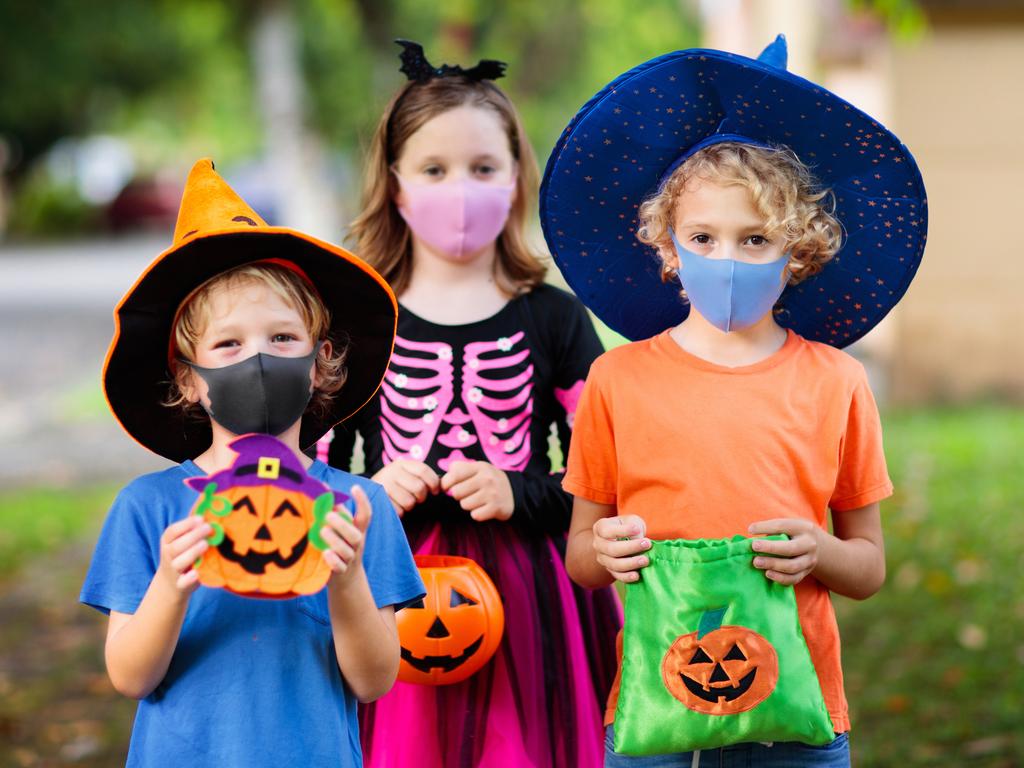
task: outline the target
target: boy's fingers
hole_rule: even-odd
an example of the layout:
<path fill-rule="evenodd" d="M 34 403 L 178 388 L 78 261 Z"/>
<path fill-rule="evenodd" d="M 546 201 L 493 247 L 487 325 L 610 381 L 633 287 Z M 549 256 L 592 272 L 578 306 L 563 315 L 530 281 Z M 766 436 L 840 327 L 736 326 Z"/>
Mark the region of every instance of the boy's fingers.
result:
<path fill-rule="evenodd" d="M 789 575 L 807 572 L 812 568 L 814 564 L 812 560 L 808 555 L 794 558 L 775 558 L 759 557 L 755 558 L 754 563 L 755 567 L 780 573 Z"/>
<path fill-rule="evenodd" d="M 649 559 L 644 555 L 624 558 L 620 557 L 610 557 L 606 555 L 600 554 L 597 557 L 598 562 L 613 574 L 639 570 L 649 564 Z"/>
<path fill-rule="evenodd" d="M 748 527 L 748 532 L 754 535 L 770 535 L 782 533 L 792 536 L 805 532 L 810 524 L 809 521 L 798 519 L 781 518 L 755 522 Z"/>
<path fill-rule="evenodd" d="M 345 540 L 329 527 L 325 526 L 321 530 L 321 536 L 328 544 L 331 552 L 335 553 L 345 562 L 349 561 L 354 555 L 354 550 Z"/>
<path fill-rule="evenodd" d="M 178 589 L 183 591 L 198 583 L 199 574 L 197 570 L 193 569 L 178 576 L 176 583 Z"/>
<path fill-rule="evenodd" d="M 162 536 L 162 540 L 165 544 L 169 543 L 183 534 L 192 528 L 205 523 L 205 521 L 202 516 L 193 514 L 184 519 L 171 524 L 165 530 Z"/>
<path fill-rule="evenodd" d="M 802 572 L 794 574 L 788 574 L 773 570 L 769 570 L 765 572 L 766 577 L 775 582 L 784 585 L 794 585 L 800 582 L 808 573 Z"/>
<path fill-rule="evenodd" d="M 645 526 L 643 520 L 633 515 L 604 518 L 595 523 L 594 531 L 598 536 L 607 539 L 634 538 L 644 536 Z"/>
<path fill-rule="evenodd" d="M 363 534 L 368 530 L 372 517 L 372 506 L 366 493 L 361 486 L 353 486 L 352 491 L 352 495 L 355 501 L 356 513 L 353 525 Z"/>
<path fill-rule="evenodd" d="M 187 549 L 192 546 L 198 541 L 204 541 L 213 531 L 213 527 L 204 521 L 202 524 L 178 536 L 169 542 L 167 546 L 167 551 L 171 558 L 174 558 Z"/>
<path fill-rule="evenodd" d="M 806 541 L 802 541 L 797 538 L 782 540 L 774 540 L 756 539 L 750 543 L 754 552 L 789 557 L 802 554 L 806 551 Z"/>
<path fill-rule="evenodd" d="M 190 547 L 176 556 L 171 561 L 171 565 L 174 570 L 179 573 L 183 573 L 187 569 L 210 547 L 205 538 L 194 544 Z"/>
<path fill-rule="evenodd" d="M 358 547 L 363 540 L 365 534 L 355 524 L 336 512 L 331 512 L 326 515 L 325 520 L 327 524 L 326 528 L 339 536 L 344 541 L 353 547 Z"/>
<path fill-rule="evenodd" d="M 324 560 L 332 571 L 338 573 L 344 572 L 347 568 L 346 564 L 336 553 L 331 550 L 326 550 L 321 554 Z"/>
<path fill-rule="evenodd" d="M 634 555 L 649 550 L 651 546 L 650 540 L 646 539 L 611 540 L 595 537 L 594 542 L 595 550 L 600 553 L 615 558 Z"/>

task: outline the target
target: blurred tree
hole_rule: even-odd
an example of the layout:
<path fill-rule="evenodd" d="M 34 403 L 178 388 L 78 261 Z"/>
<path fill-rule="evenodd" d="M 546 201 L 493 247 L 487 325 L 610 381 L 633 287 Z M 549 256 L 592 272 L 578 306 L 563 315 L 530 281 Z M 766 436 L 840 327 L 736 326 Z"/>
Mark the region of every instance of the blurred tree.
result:
<path fill-rule="evenodd" d="M 471 65 L 481 58 L 494 58 L 509 62 L 508 76 L 499 82 L 521 110 L 541 159 L 575 110 L 604 83 L 632 65 L 664 52 L 697 44 L 699 37 L 696 21 L 687 3 L 676 0 L 651 0 L 638 6 L 633 0 L 520 0 L 500 3 L 467 0 L 430 4 L 409 0 L 310 0 L 297 4 L 305 34 L 306 66 L 318 129 L 336 146 L 352 147 L 367 139 L 384 104 L 405 80 L 399 69 L 397 36 L 420 41 L 430 62 Z"/>
<path fill-rule="evenodd" d="M 13 156 L 8 166 L 15 175 L 30 167 L 33 160 L 59 139 L 109 125 L 121 111 L 131 111 L 133 103 L 171 85 L 194 81 L 208 67 L 210 56 L 196 56 L 194 31 L 219 15 L 216 3 L 124 0 L 105 0 L 102 6 L 70 0 L 48 0 L 44 3 L 9 0 L 0 3 L 0 66 L 4 92 L 0 104 L 0 136 L 4 137 Z M 221 24 L 219 45 L 235 45 L 230 26 Z"/>
<path fill-rule="evenodd" d="M 541 160 L 567 120 L 591 93 L 624 69 L 660 53 L 698 43 L 698 32 L 692 11 L 685 0 L 651 0 L 639 6 L 629 0 L 519 0 L 510 3 L 463 0 L 432 4 L 411 0 L 108 0 L 99 5 L 68 0 L 0 0 L 0 143 L 7 147 L 9 179 L 18 181 L 40 155 L 62 137 L 109 131 L 130 141 L 142 170 L 181 164 L 199 155 L 212 154 L 227 163 L 265 152 L 273 133 L 266 132 L 267 101 L 260 98 L 269 68 L 261 65 L 256 38 L 269 9 L 285 9 L 295 28 L 304 94 L 293 102 L 291 111 L 338 151 L 339 165 L 356 173 L 351 157 L 370 133 L 387 99 L 401 85 L 395 36 L 422 41 L 431 61 L 472 64 L 481 57 L 507 60 L 510 75 L 500 83 L 519 106 Z"/>

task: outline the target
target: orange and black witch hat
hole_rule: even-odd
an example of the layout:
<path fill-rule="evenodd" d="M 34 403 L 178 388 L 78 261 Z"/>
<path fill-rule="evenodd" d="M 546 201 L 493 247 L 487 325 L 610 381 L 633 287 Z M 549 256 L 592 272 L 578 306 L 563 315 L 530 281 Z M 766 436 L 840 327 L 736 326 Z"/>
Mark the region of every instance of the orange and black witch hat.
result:
<path fill-rule="evenodd" d="M 197 161 L 188 176 L 171 247 L 155 259 L 115 307 L 115 330 L 102 373 L 105 396 L 118 422 L 138 443 L 163 456 L 179 462 L 200 454 L 211 442 L 210 423 L 188 418 L 182 409 L 164 406 L 172 379 L 168 353 L 173 320 L 181 302 L 196 288 L 219 273 L 244 264 L 269 259 L 289 261 L 310 279 L 331 314 L 331 338 L 348 342 L 347 377 L 344 387 L 334 396 L 326 414 L 318 417 L 309 412 L 303 418 L 300 440 L 303 449 L 313 444 L 330 428 L 359 410 L 376 392 L 384 376 L 393 347 L 397 318 L 397 303 L 385 280 L 356 256 L 339 247 L 288 228 L 269 226 L 216 173 L 211 159 Z"/>

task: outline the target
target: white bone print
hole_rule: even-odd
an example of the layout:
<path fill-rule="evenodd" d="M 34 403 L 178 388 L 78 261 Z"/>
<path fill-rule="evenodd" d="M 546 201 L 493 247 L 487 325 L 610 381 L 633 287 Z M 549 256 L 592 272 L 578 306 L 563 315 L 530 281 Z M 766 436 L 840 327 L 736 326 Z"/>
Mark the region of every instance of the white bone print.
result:
<path fill-rule="evenodd" d="M 504 470 L 523 470 L 531 455 L 529 434 L 533 405 L 533 367 L 522 331 L 490 342 L 473 342 L 466 345 L 462 356 L 460 396 L 455 395 L 452 345 L 438 342 L 412 342 L 397 336 L 396 348 L 381 394 L 381 419 L 384 463 L 390 463 L 399 457 L 425 461 L 434 443 L 449 450 L 436 462 L 441 471 L 447 471 L 453 461 L 468 459 L 465 450 L 478 445 L 487 461 Z"/>
<path fill-rule="evenodd" d="M 504 337 L 492 342 L 474 342 L 466 345 L 463 362 L 463 399 L 488 461 L 502 470 L 522 470 L 528 462 L 531 454 L 529 433 L 533 408 L 533 364 L 528 362 L 529 350 L 524 344 L 518 351 L 514 351 L 525 336 L 521 331 L 510 337 Z M 484 372 L 493 374 L 484 378 Z"/>
<path fill-rule="evenodd" d="M 440 415 L 447 411 L 453 399 L 453 371 L 451 346 L 440 342 L 416 342 L 396 337 L 395 349 L 382 386 L 380 401 L 384 464 L 389 464 L 397 458 L 409 458 L 424 462 L 428 454 L 441 425 Z M 418 414 L 414 416 L 406 416 L 401 412 Z M 409 356 L 408 352 L 421 354 Z"/>

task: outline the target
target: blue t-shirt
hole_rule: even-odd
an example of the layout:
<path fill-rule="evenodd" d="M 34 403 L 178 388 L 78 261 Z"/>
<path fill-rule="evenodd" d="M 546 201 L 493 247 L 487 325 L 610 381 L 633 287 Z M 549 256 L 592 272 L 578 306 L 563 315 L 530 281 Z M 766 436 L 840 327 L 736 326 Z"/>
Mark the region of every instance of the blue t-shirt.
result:
<path fill-rule="evenodd" d="M 127 766 L 216 766 L 220 768 L 297 765 L 342 767 L 361 765 L 356 702 L 338 669 L 328 610 L 326 588 L 313 595 L 281 600 L 244 598 L 221 589 L 200 587 L 190 598 L 181 633 L 164 680 L 137 707 Z M 79 600 L 103 612 L 135 613 L 159 565 L 160 536 L 168 525 L 185 517 L 199 495 L 182 482 L 188 477 L 205 475 L 192 461 L 136 479 L 118 495 L 105 521 Z M 363 551 L 364 569 L 377 606 L 401 607 L 423 596 L 425 592 L 397 515 L 383 489 L 371 482 L 315 461 L 308 474 L 345 493 L 357 482 L 366 490 L 374 511 Z"/>

